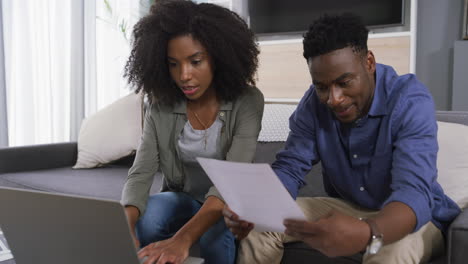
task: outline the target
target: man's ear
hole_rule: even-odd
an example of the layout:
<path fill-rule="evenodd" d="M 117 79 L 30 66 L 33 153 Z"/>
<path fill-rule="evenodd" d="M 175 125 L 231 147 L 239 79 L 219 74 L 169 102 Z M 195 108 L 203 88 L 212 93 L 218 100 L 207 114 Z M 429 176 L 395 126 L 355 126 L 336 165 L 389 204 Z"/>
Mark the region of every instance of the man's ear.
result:
<path fill-rule="evenodd" d="M 375 57 L 372 51 L 368 50 L 366 56 L 366 65 L 365 65 L 367 70 L 370 74 L 374 74 L 376 69 L 376 64 Z"/>

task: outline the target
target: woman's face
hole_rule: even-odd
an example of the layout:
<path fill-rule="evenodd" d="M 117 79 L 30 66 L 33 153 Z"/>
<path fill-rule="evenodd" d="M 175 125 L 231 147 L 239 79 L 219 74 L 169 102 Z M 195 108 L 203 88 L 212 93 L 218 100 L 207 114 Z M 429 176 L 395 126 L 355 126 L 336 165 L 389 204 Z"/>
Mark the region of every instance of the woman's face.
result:
<path fill-rule="evenodd" d="M 171 39 L 168 43 L 167 55 L 168 63 L 168 67 L 172 78 L 188 99 L 192 100 L 196 100 L 207 94 L 206 91 L 213 89 L 212 85 L 213 77 L 213 67 L 211 58 L 200 42 L 194 39 L 189 35 L 182 35 Z"/>

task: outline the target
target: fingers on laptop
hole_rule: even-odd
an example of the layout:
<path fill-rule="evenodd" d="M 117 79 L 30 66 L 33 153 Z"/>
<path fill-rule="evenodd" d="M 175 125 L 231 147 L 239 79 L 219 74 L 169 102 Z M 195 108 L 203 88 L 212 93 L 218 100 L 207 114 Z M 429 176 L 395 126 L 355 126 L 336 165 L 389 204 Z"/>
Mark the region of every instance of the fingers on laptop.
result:
<path fill-rule="evenodd" d="M 143 264 L 164 264 L 168 263 L 173 264 L 182 264 L 188 256 L 188 252 L 179 252 L 173 250 L 169 247 L 167 247 L 168 241 L 161 241 L 152 243 L 148 245 L 142 249 L 138 252 L 138 259 L 144 259 Z"/>

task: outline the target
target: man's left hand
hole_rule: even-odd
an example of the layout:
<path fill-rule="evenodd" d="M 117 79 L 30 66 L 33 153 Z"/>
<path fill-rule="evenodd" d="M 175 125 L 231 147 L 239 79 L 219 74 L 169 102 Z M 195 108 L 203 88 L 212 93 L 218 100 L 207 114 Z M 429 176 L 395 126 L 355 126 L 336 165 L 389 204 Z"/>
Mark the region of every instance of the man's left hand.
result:
<path fill-rule="evenodd" d="M 286 227 L 286 234 L 297 238 L 303 241 L 311 247 L 321 252 L 329 257 L 346 256 L 352 255 L 365 249 L 370 239 L 371 234 L 370 227 L 365 222 L 337 211 L 331 211 L 328 215 L 315 221 L 310 221 L 294 220 L 288 219 L 283 222 Z"/>

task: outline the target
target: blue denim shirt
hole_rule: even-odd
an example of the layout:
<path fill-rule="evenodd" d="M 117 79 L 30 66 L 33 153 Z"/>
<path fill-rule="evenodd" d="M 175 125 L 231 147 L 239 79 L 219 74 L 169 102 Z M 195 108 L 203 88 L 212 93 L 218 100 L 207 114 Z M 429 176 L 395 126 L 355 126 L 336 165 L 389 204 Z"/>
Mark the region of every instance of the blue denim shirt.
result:
<path fill-rule="evenodd" d="M 310 170 L 313 164 L 321 162 L 325 189 L 329 195 L 349 201 L 366 208 L 377 210 L 394 201 L 402 202 L 412 208 L 418 220 L 414 232 L 430 220 L 443 231 L 460 212 L 458 206 L 445 195 L 437 180 L 437 172 L 436 163 L 438 147 L 437 138 L 437 126 L 433 100 L 426 87 L 411 74 L 400 76 L 389 66 L 377 64 L 376 71 L 376 84 L 373 101 L 368 114 L 351 125 L 345 125 L 340 123 L 326 105 L 320 103 L 313 85 L 309 89 L 290 118 L 290 132 L 284 149 L 277 154 L 277 159 L 272 166 L 275 172 L 291 194 L 295 199 L 299 188 L 305 184 L 304 177 Z"/>

